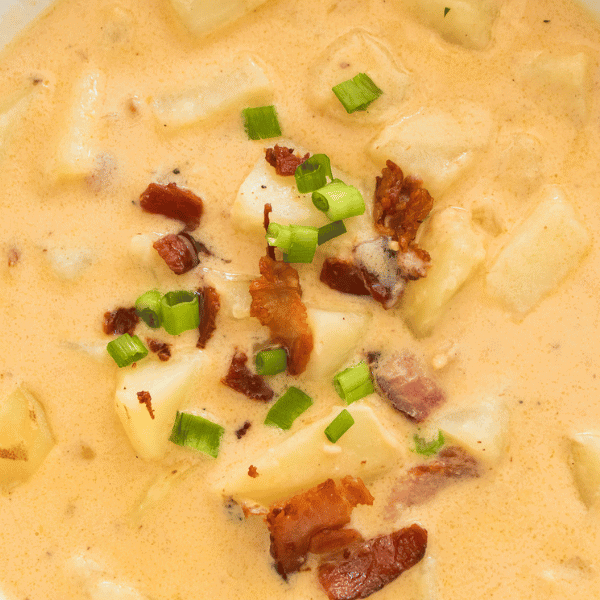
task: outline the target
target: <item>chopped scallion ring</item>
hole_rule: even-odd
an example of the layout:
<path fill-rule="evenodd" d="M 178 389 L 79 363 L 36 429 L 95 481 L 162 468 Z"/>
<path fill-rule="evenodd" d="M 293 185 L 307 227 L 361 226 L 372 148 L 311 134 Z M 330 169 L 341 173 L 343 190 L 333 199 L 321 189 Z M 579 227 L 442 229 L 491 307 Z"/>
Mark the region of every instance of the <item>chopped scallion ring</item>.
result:
<path fill-rule="evenodd" d="M 369 76 L 364 73 L 360 73 L 353 78 L 343 82 L 333 87 L 332 90 L 344 107 L 348 114 L 357 111 L 363 111 L 384 92 L 376 86 Z"/>
<path fill-rule="evenodd" d="M 126 332 L 107 344 L 107 351 L 120 368 L 130 365 L 138 361 L 147 356 L 148 350 L 138 336 L 132 336 Z"/>
<path fill-rule="evenodd" d="M 284 251 L 289 250 L 292 240 L 292 232 L 290 226 L 282 225 L 275 223 L 270 223 L 268 227 L 266 235 L 267 243 L 271 246 L 277 247 Z"/>
<path fill-rule="evenodd" d="M 164 295 L 161 301 L 161 306 L 164 329 L 171 335 L 178 335 L 185 331 L 197 328 L 200 322 L 199 305 L 199 300 L 197 295 L 191 292 L 182 290 L 170 292 Z"/>
<path fill-rule="evenodd" d="M 346 369 L 335 375 L 333 380 L 333 384 L 339 396 L 349 404 L 374 392 L 374 388 L 371 379 L 371 375 L 369 367 L 364 361 L 362 361 L 354 366 Z"/>
<path fill-rule="evenodd" d="M 425 456 L 431 456 L 437 453 L 445 444 L 445 439 L 442 431 L 439 429 L 438 437 L 430 441 L 420 437 L 415 433 L 413 437 L 415 443 L 415 447 L 414 451 L 419 454 Z"/>
<path fill-rule="evenodd" d="M 327 214 L 328 218 L 332 221 L 336 221 L 355 216 L 362 215 L 366 209 L 364 200 L 359 190 L 353 186 L 348 185 L 338 180 L 334 181 L 322 188 L 312 193 L 312 200 L 315 207 Z"/>
<path fill-rule="evenodd" d="M 188 447 L 204 453 L 214 458 L 218 456 L 221 438 L 224 432 L 223 427 L 200 416 L 181 412 L 177 412 L 176 418 L 169 439 L 170 441 L 178 445 Z"/>
<path fill-rule="evenodd" d="M 157 290 L 152 290 L 145 293 L 138 298 L 135 303 L 136 311 L 139 317 L 150 327 L 154 329 L 160 327 L 162 322 L 161 303 L 161 293 Z"/>
<path fill-rule="evenodd" d="M 338 220 L 330 223 L 319 228 L 318 233 L 318 246 L 347 232 L 345 225 L 342 220 Z"/>
<path fill-rule="evenodd" d="M 295 177 L 298 190 L 301 193 L 307 193 L 312 192 L 326 185 L 328 176 L 331 181 L 333 178 L 330 160 L 325 154 L 315 154 L 302 163 L 296 168 Z"/>
<path fill-rule="evenodd" d="M 314 257 L 318 243 L 318 228 L 310 226 L 306 226 L 290 225 L 291 237 L 291 242 L 289 247 L 283 257 L 284 261 L 288 263 L 311 263 Z"/>
<path fill-rule="evenodd" d="M 342 436 L 355 422 L 351 414 L 344 408 L 337 416 L 327 427 L 325 430 L 325 434 L 331 443 L 336 443 Z"/>
<path fill-rule="evenodd" d="M 265 425 L 274 426 L 285 430 L 289 430 L 296 418 L 308 409 L 313 403 L 312 399 L 306 394 L 297 388 L 291 386 L 276 402 L 269 411 L 264 422 Z"/>
<path fill-rule="evenodd" d="M 244 118 L 244 125 L 249 138 L 252 140 L 267 139 L 281 136 L 281 129 L 278 120 L 276 111 L 274 105 L 252 108 L 247 108 L 242 111 Z"/>
<path fill-rule="evenodd" d="M 287 367 L 287 353 L 285 349 L 281 348 L 266 350 L 257 353 L 255 360 L 255 365 L 258 374 L 262 376 L 274 375 L 285 371 Z"/>

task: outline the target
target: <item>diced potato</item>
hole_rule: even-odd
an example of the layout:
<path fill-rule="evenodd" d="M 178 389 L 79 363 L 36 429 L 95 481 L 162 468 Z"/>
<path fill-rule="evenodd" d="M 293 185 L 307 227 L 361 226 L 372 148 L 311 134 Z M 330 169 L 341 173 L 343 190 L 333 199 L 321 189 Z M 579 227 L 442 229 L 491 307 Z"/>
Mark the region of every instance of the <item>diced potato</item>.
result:
<path fill-rule="evenodd" d="M 87 269 L 91 266 L 94 257 L 91 249 L 87 248 L 72 248 L 56 247 L 54 248 L 48 248 L 46 255 L 49 262 L 54 273 L 58 278 L 69 281 L 75 280 L 81 277 Z"/>
<path fill-rule="evenodd" d="M 168 439 L 175 419 L 176 413 L 198 377 L 204 354 L 199 351 L 179 358 L 175 357 L 166 362 L 147 360 L 138 364 L 135 368 L 126 367 L 119 370 L 115 398 L 116 411 L 137 455 L 147 459 L 161 459 L 167 451 Z M 139 402 L 137 392 L 145 391 L 150 393 L 154 419 L 152 419 L 146 405 Z"/>
<path fill-rule="evenodd" d="M 491 120 L 488 112 L 474 105 L 457 104 L 456 109 L 450 114 L 437 109 L 428 110 L 424 109 L 412 115 L 404 117 L 397 123 L 387 126 L 372 143 L 370 153 L 377 162 L 383 165 L 389 158 L 401 167 L 406 175 L 411 174 L 421 176 L 425 187 L 436 200 L 451 186 L 453 182 L 471 166 L 477 153 L 484 149 L 489 140 L 491 132 Z"/>
<path fill-rule="evenodd" d="M 538 138 L 522 131 L 504 131 L 498 137 L 496 142 L 499 152 L 497 176 L 502 186 L 521 198 L 525 198 L 540 187 L 544 176 L 543 148 Z"/>
<path fill-rule="evenodd" d="M 489 293 L 518 315 L 523 316 L 529 311 L 543 298 L 556 289 L 569 273 L 576 267 L 588 250 L 590 243 L 590 234 L 577 218 L 574 210 L 561 189 L 555 186 L 551 186 L 543 190 L 541 200 L 534 210 L 516 230 L 498 256 L 487 276 L 487 286 Z"/>
<path fill-rule="evenodd" d="M 39 467 L 54 445 L 54 441 L 43 407 L 30 392 L 18 385 L 0 400 L 0 487 L 8 489 L 28 479 Z"/>
<path fill-rule="evenodd" d="M 437 421 L 436 425 L 444 434 L 448 442 L 460 445 L 479 461 L 490 466 L 498 464 L 508 451 L 509 435 L 509 414 L 504 404 L 495 398 L 488 398 L 480 403 L 463 410 L 445 415 Z"/>
<path fill-rule="evenodd" d="M 235 319 L 244 319 L 250 317 L 250 309 L 252 299 L 249 290 L 250 281 L 256 277 L 251 275 L 224 272 L 206 268 L 204 269 L 206 283 L 216 288 L 220 296 L 223 308 Z"/>
<path fill-rule="evenodd" d="M 585 432 L 574 434 L 570 440 L 572 457 L 573 460 L 572 467 L 576 485 L 583 501 L 588 508 L 597 503 L 600 498 L 600 431 L 594 432 Z"/>
<path fill-rule="evenodd" d="M 339 478 L 350 474 L 368 481 L 399 465 L 403 460 L 399 443 L 387 430 L 369 406 L 356 403 L 347 408 L 356 422 L 334 445 L 325 437 L 324 430 L 341 410 L 337 408 L 328 416 L 305 427 L 281 443 L 271 448 L 261 455 L 249 457 L 238 468 L 234 468 L 220 483 L 219 491 L 239 502 L 251 506 L 260 505 L 265 506 L 321 483 L 328 478 Z M 255 478 L 248 477 L 249 464 L 256 466 L 259 476 Z"/>
<path fill-rule="evenodd" d="M 409 283 L 403 301 L 406 322 L 417 337 L 423 337 L 429 335 L 444 312 L 448 303 L 465 282 L 469 279 L 485 258 L 483 235 L 473 229 L 470 213 L 464 209 L 449 207 L 432 215 L 419 245 L 427 250 L 431 256 L 431 265 L 426 278 Z"/>
<path fill-rule="evenodd" d="M 0 155 L 9 139 L 14 127 L 15 122 L 19 119 L 26 109 L 31 97 L 32 88 L 26 88 L 0 101 Z"/>
<path fill-rule="evenodd" d="M 377 39 L 362 29 L 356 29 L 338 38 L 321 55 L 314 66 L 314 84 L 308 92 L 310 101 L 318 108 L 335 117 L 361 124 L 370 124 L 388 121 L 398 112 L 398 108 L 405 96 L 411 78 L 403 68 L 399 68 L 389 50 Z M 332 91 L 334 86 L 362 72 L 367 74 L 384 93 L 364 111 L 348 114 Z"/>
<path fill-rule="evenodd" d="M 366 313 L 339 312 L 313 308 L 308 308 L 308 322 L 313 334 L 314 345 L 305 376 L 316 379 L 330 376 L 348 360 L 353 353 L 357 345 L 368 329 L 371 319 L 371 315 Z"/>
<path fill-rule="evenodd" d="M 241 109 L 249 105 L 261 105 L 270 103 L 273 92 L 273 87 L 265 71 L 256 59 L 250 56 L 242 56 L 229 66 L 223 67 L 223 72 L 197 87 L 154 98 L 151 102 L 151 108 L 160 124 L 175 128 L 189 126 L 212 117 L 224 111 Z"/>

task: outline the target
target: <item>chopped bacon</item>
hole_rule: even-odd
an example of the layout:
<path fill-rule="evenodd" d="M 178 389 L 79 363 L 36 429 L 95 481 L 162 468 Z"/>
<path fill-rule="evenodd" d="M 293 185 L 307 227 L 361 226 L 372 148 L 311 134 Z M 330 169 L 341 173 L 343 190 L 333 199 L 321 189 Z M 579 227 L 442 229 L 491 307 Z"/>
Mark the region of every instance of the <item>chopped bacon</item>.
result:
<path fill-rule="evenodd" d="M 197 290 L 202 300 L 199 328 L 199 337 L 196 346 L 199 348 L 204 349 L 216 329 L 216 317 L 220 308 L 220 297 L 217 291 L 214 287 L 206 286 Z"/>
<path fill-rule="evenodd" d="M 310 539 L 309 552 L 316 554 L 328 554 L 336 551 L 357 541 L 363 541 L 363 537 L 357 530 L 350 528 L 342 529 L 327 529 L 319 532 Z"/>
<path fill-rule="evenodd" d="M 386 361 L 375 368 L 373 374 L 378 387 L 381 392 L 390 402 L 392 406 L 416 422 L 420 422 L 427 418 L 431 412 L 445 401 L 445 394 L 435 380 L 426 375 L 417 357 L 408 351 L 393 355 Z"/>
<path fill-rule="evenodd" d="M 165 362 L 169 360 L 171 356 L 171 344 L 166 343 L 159 340 L 154 339 L 150 338 L 146 338 L 149 348 L 152 352 L 157 354 L 158 358 L 162 361 Z"/>
<path fill-rule="evenodd" d="M 244 425 L 238 429 L 235 433 L 238 440 L 245 436 L 251 426 L 251 424 L 249 421 L 245 421 Z"/>
<path fill-rule="evenodd" d="M 160 238 L 152 244 L 154 248 L 172 271 L 176 274 L 180 275 L 185 273 L 197 266 L 199 262 L 198 255 L 194 246 L 187 237 L 181 235 L 169 234 Z"/>
<path fill-rule="evenodd" d="M 202 253 L 203 254 L 210 257 L 215 256 L 213 252 L 202 242 L 195 238 L 184 230 L 178 233 L 177 235 L 182 236 L 189 240 L 196 252 L 196 254 Z"/>
<path fill-rule="evenodd" d="M 413 244 L 404 252 L 398 252 L 397 257 L 397 263 L 402 277 L 407 280 L 417 280 L 421 278 L 426 277 L 428 269 L 432 260 L 427 252 Z"/>
<path fill-rule="evenodd" d="M 361 480 L 348 476 L 337 484 L 331 479 L 305 492 L 272 506 L 266 518 L 271 535 L 271 554 L 276 562 L 277 570 L 285 580 L 290 573 L 298 571 L 305 562 L 312 537 L 323 531 L 340 529 L 349 523 L 352 510 L 357 504 L 372 504 L 374 499 Z"/>
<path fill-rule="evenodd" d="M 256 467 L 254 465 L 250 465 L 249 469 L 248 470 L 248 476 L 252 478 L 255 478 L 259 476 L 259 474 Z"/>
<path fill-rule="evenodd" d="M 270 224 L 270 214 L 272 211 L 272 206 L 269 202 L 264 205 L 263 218 L 263 225 L 265 232 L 267 232 Z M 276 260 L 275 247 L 267 243 L 267 256 L 273 260 Z"/>
<path fill-rule="evenodd" d="M 272 341 L 282 344 L 286 348 L 288 355 L 288 372 L 293 375 L 298 375 L 305 371 L 313 346 L 313 336 L 307 320 L 307 313 L 306 308 L 301 299 L 302 292 L 297 271 L 289 264 L 277 261 L 265 256 L 260 259 L 259 268 L 262 276 L 250 283 L 250 292 L 252 299 L 250 315 L 258 318 L 261 324 L 269 327 Z"/>
<path fill-rule="evenodd" d="M 236 350 L 231 362 L 227 375 L 220 380 L 223 384 L 251 399 L 265 401 L 270 401 L 274 396 L 274 392 L 265 381 L 263 377 L 251 372 L 246 365 L 248 358 L 246 354 Z"/>
<path fill-rule="evenodd" d="M 198 227 L 203 210 L 203 204 L 202 199 L 189 190 L 180 187 L 175 183 L 170 183 L 166 185 L 151 183 L 140 196 L 140 207 L 147 212 L 155 214 L 161 214 L 167 217 L 181 221 L 185 224 L 186 231 L 192 231 Z"/>
<path fill-rule="evenodd" d="M 275 167 L 277 175 L 284 176 L 289 176 L 294 175 L 297 167 L 309 158 L 310 154 L 308 152 L 304 157 L 300 157 L 294 154 L 294 149 L 280 146 L 276 144 L 274 148 L 267 148 L 265 152 L 265 157 L 267 161 L 271 166 Z"/>
<path fill-rule="evenodd" d="M 152 401 L 150 393 L 146 391 L 137 392 L 137 397 L 140 404 L 145 404 L 151 419 L 155 419 L 154 412 L 152 406 Z"/>
<path fill-rule="evenodd" d="M 360 270 L 355 264 L 350 261 L 342 259 L 329 257 L 324 261 L 320 275 L 320 280 L 332 289 L 343 293 L 355 295 L 370 295 L 370 291 L 365 285 Z"/>
<path fill-rule="evenodd" d="M 119 308 L 115 310 L 105 312 L 103 323 L 103 331 L 108 335 L 120 335 L 127 333 L 133 335 L 135 328 L 139 322 L 139 318 L 136 311 L 135 307 L 130 308 Z"/>
<path fill-rule="evenodd" d="M 8 262 L 8 266 L 11 267 L 15 266 L 19 261 L 20 257 L 20 253 L 18 249 L 14 247 L 13 247 L 8 250 L 8 257 L 7 255 Z"/>
<path fill-rule="evenodd" d="M 342 553 L 319 564 L 318 574 L 319 580 L 330 600 L 354 600 L 368 597 L 394 580 L 404 572 L 417 564 L 425 555 L 427 544 L 427 531 L 416 524 L 409 527 L 362 542 L 357 542 L 345 549 Z"/>

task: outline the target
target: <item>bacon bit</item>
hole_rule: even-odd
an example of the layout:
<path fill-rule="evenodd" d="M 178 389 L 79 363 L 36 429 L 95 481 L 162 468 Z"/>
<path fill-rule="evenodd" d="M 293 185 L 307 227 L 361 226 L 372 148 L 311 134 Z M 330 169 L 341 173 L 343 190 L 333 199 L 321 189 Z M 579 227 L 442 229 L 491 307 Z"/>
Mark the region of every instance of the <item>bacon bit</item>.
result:
<path fill-rule="evenodd" d="M 266 233 L 267 232 L 270 224 L 270 216 L 269 216 L 272 211 L 272 206 L 269 202 L 264 205 L 263 220 L 263 225 Z M 276 260 L 275 253 L 275 247 L 267 244 L 267 256 L 273 260 Z"/>
<path fill-rule="evenodd" d="M 159 360 L 165 362 L 169 360 L 171 356 L 171 344 L 166 343 L 159 340 L 154 339 L 150 338 L 146 338 L 149 348 L 152 352 L 157 354 Z"/>
<path fill-rule="evenodd" d="M 320 531 L 311 538 L 309 548 L 310 552 L 316 554 L 328 554 L 336 551 L 354 542 L 363 541 L 362 535 L 356 529 L 346 528 L 348 529 L 326 530 Z"/>
<path fill-rule="evenodd" d="M 412 244 L 406 252 L 398 252 L 397 259 L 398 266 L 402 277 L 407 280 L 417 280 L 421 278 L 426 277 L 431 261 L 430 255 L 424 250 Z"/>
<path fill-rule="evenodd" d="M 140 206 L 145 211 L 154 214 L 160 214 L 170 218 L 185 222 L 185 231 L 192 231 L 198 227 L 203 210 L 203 204 L 202 199 L 189 190 L 181 188 L 175 183 L 170 183 L 166 185 L 151 183 L 140 196 Z"/>
<path fill-rule="evenodd" d="M 330 288 L 343 293 L 361 296 L 370 295 L 370 291 L 366 286 L 361 274 L 361 270 L 351 261 L 330 257 L 325 260 L 322 267 L 320 275 L 320 281 L 326 284 Z"/>
<path fill-rule="evenodd" d="M 192 245 L 197 254 L 201 253 L 207 256 L 211 257 L 215 255 L 204 243 L 195 238 L 184 230 L 178 233 L 177 236 L 182 236 L 188 240 Z"/>
<path fill-rule="evenodd" d="M 416 524 L 409 527 L 362 542 L 358 542 L 349 547 L 341 554 L 321 563 L 318 570 L 319 580 L 330 600 L 355 600 L 367 597 L 391 582 L 404 572 L 417 564 L 425 555 L 427 544 L 427 531 Z"/>
<path fill-rule="evenodd" d="M 248 358 L 246 354 L 236 350 L 231 362 L 227 375 L 221 379 L 221 383 L 253 400 L 269 401 L 273 399 L 274 393 L 265 381 L 263 377 L 251 372 L 246 365 Z"/>
<path fill-rule="evenodd" d="M 19 250 L 17 248 L 13 247 L 9 249 L 7 259 L 8 257 L 8 266 L 10 267 L 14 267 L 19 261 L 21 255 Z"/>
<path fill-rule="evenodd" d="M 214 287 L 206 286 L 197 290 L 201 300 L 201 308 L 199 330 L 199 338 L 196 344 L 197 348 L 204 349 L 216 329 L 216 317 L 220 309 L 220 297 L 217 291 Z"/>
<path fill-rule="evenodd" d="M 140 404 L 145 404 L 149 414 L 152 420 L 156 419 L 153 410 L 151 401 L 152 401 L 150 393 L 146 391 L 137 392 L 137 397 Z"/>
<path fill-rule="evenodd" d="M 0 458 L 5 459 L 17 461 L 28 461 L 28 454 L 27 449 L 23 443 L 20 443 L 10 448 L 0 448 Z"/>
<path fill-rule="evenodd" d="M 282 345 L 286 348 L 288 355 L 288 372 L 292 375 L 298 375 L 305 371 L 313 346 L 313 336 L 308 324 L 306 307 L 301 300 L 302 292 L 297 271 L 289 264 L 273 260 L 269 257 L 261 257 L 259 267 L 262 276 L 251 282 L 249 290 L 252 297 L 250 315 L 258 318 L 261 324 L 269 327 L 273 341 Z"/>
<path fill-rule="evenodd" d="M 185 237 L 181 235 L 171 234 L 162 237 L 153 243 L 154 248 L 172 271 L 176 274 L 180 275 L 189 271 L 198 265 L 199 261 L 197 253 L 192 243 Z"/>
<path fill-rule="evenodd" d="M 139 319 L 135 307 L 131 308 L 119 308 L 113 311 L 108 311 L 104 313 L 103 330 L 106 335 L 120 335 L 127 333 L 132 336 L 139 321 Z"/>
<path fill-rule="evenodd" d="M 248 476 L 252 478 L 255 478 L 259 476 L 259 474 L 256 467 L 254 465 L 250 465 L 249 469 L 248 470 Z"/>
<path fill-rule="evenodd" d="M 317 534 L 325 530 L 337 530 L 349 523 L 352 510 L 358 503 L 372 505 L 374 499 L 361 479 L 346 476 L 338 485 L 331 479 L 305 492 L 272 506 L 266 519 L 271 535 L 271 554 L 276 562 L 277 571 L 286 580 L 288 574 L 298 571 L 305 563 L 311 540 Z"/>
<path fill-rule="evenodd" d="M 238 429 L 235 433 L 238 440 L 245 436 L 252 424 L 248 421 L 246 421 L 242 427 Z"/>
<path fill-rule="evenodd" d="M 274 148 L 267 148 L 265 151 L 265 157 L 267 161 L 271 166 L 275 167 L 277 175 L 284 176 L 291 176 L 295 174 L 296 168 L 311 156 L 308 152 L 303 158 L 294 154 L 294 149 L 280 146 L 276 144 Z"/>
<path fill-rule="evenodd" d="M 393 407 L 414 421 L 420 422 L 427 418 L 431 412 L 446 400 L 445 394 L 435 380 L 426 375 L 416 356 L 408 351 L 395 354 L 383 364 L 375 368 L 373 374 L 380 391 L 390 402 Z"/>

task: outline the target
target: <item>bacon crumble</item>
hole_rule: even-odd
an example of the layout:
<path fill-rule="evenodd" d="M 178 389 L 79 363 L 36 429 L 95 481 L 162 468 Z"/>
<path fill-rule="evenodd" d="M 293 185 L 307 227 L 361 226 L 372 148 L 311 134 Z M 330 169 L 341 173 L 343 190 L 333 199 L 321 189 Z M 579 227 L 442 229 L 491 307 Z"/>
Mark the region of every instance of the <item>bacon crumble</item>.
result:
<path fill-rule="evenodd" d="M 154 248 L 172 271 L 176 274 L 180 275 L 188 272 L 194 268 L 199 264 L 198 254 L 193 244 L 186 236 L 175 234 L 169 234 L 160 238 L 153 243 Z"/>
<path fill-rule="evenodd" d="M 146 338 L 149 348 L 152 352 L 157 354 L 157 356 L 163 363 L 169 360 L 171 356 L 171 344 L 166 343 L 159 340 L 154 339 L 150 338 Z"/>
<path fill-rule="evenodd" d="M 277 175 L 284 176 L 289 176 L 294 175 L 298 166 L 307 160 L 311 156 L 308 152 L 303 158 L 294 154 L 294 149 L 280 146 L 276 144 L 273 148 L 267 148 L 265 151 L 265 157 L 268 163 L 275 168 Z"/>
<path fill-rule="evenodd" d="M 256 467 L 254 465 L 250 465 L 249 469 L 248 470 L 248 476 L 252 478 L 255 478 L 259 476 L 259 474 Z"/>
<path fill-rule="evenodd" d="M 198 227 L 203 210 L 203 203 L 201 198 L 189 190 L 180 187 L 175 183 L 171 183 L 164 185 L 154 183 L 150 183 L 144 192 L 140 195 L 140 206 L 145 211 L 154 214 L 160 214 L 173 219 L 181 221 L 185 224 L 185 231 L 192 231 Z"/>
<path fill-rule="evenodd" d="M 216 318 L 220 308 L 220 297 L 216 289 L 210 286 L 206 286 L 197 290 L 201 300 L 201 307 L 199 328 L 199 337 L 196 346 L 197 348 L 204 349 L 216 329 Z"/>
<path fill-rule="evenodd" d="M 274 396 L 274 392 L 268 385 L 263 377 L 251 372 L 246 365 L 248 358 L 246 354 L 240 351 L 236 350 L 231 362 L 227 375 L 221 379 L 221 383 L 253 400 L 268 401 L 272 400 Z"/>
<path fill-rule="evenodd" d="M 127 333 L 132 336 L 139 321 L 139 319 L 135 307 L 131 308 L 118 308 L 112 311 L 108 311 L 104 313 L 103 324 L 103 330 L 106 335 L 120 335 Z"/>
<path fill-rule="evenodd" d="M 19 261 L 21 256 L 20 252 L 17 248 L 13 247 L 8 250 L 7 258 L 8 266 L 10 267 L 14 267 Z"/>
<path fill-rule="evenodd" d="M 310 552 L 316 554 L 329 554 L 347 546 L 354 542 L 363 541 L 363 537 L 357 530 L 350 528 L 342 529 L 329 529 L 321 531 L 311 537 L 309 548 Z"/>
<path fill-rule="evenodd" d="M 137 392 L 137 397 L 140 404 L 145 404 L 149 414 L 152 420 L 156 419 L 154 413 L 152 406 L 152 399 L 150 393 L 146 391 Z"/>
<path fill-rule="evenodd" d="M 245 421 L 245 422 L 242 427 L 239 428 L 235 433 L 238 440 L 245 436 L 249 429 L 250 429 L 251 425 L 250 421 Z"/>
<path fill-rule="evenodd" d="M 363 296 L 371 294 L 364 281 L 360 270 L 352 261 L 331 257 L 327 257 L 323 263 L 320 275 L 320 281 L 324 283 L 330 288 L 343 293 L 354 295 Z"/>

